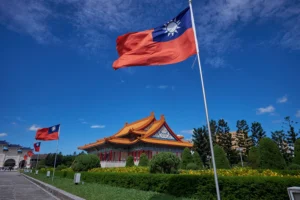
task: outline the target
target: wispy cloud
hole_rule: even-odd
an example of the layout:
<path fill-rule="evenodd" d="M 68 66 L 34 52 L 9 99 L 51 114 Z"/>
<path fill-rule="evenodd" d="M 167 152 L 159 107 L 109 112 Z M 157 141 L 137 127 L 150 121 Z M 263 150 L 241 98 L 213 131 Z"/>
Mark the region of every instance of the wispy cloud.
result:
<path fill-rule="evenodd" d="M 77 120 L 81 121 L 79 122 L 83 124 L 89 124 L 84 120 L 86 119 L 81 118 Z"/>
<path fill-rule="evenodd" d="M 7 136 L 7 133 L 0 133 L 0 137 L 4 137 Z"/>
<path fill-rule="evenodd" d="M 13 125 L 17 125 L 17 123 L 15 122 L 10 123 Z"/>
<path fill-rule="evenodd" d="M 259 108 L 257 109 L 256 114 L 261 115 L 259 114 L 272 113 L 276 110 L 275 109 L 271 104 L 270 106 Z"/>
<path fill-rule="evenodd" d="M 145 85 L 147 86 L 144 88 L 149 89 L 153 86 L 149 85 Z"/>
<path fill-rule="evenodd" d="M 180 133 L 185 134 L 193 134 L 193 129 L 189 130 L 184 130 L 180 131 Z"/>
<path fill-rule="evenodd" d="M 300 118 L 300 110 L 297 111 L 295 116 L 298 118 Z"/>
<path fill-rule="evenodd" d="M 205 61 L 205 63 L 211 66 L 213 66 L 211 67 L 218 69 L 216 68 L 221 68 L 225 67 L 225 62 L 223 58 L 219 57 L 209 57 L 211 58 L 207 58 Z"/>
<path fill-rule="evenodd" d="M 287 95 L 286 95 L 282 97 L 277 99 L 277 103 L 286 103 L 288 100 Z"/>
<path fill-rule="evenodd" d="M 105 125 L 92 125 L 91 128 L 105 128 Z"/>
<path fill-rule="evenodd" d="M 27 120 L 24 120 L 24 119 L 20 117 L 16 117 L 17 120 L 21 122 L 25 122 Z"/>
<path fill-rule="evenodd" d="M 37 125 L 35 124 L 34 124 L 28 128 L 28 130 L 32 131 L 36 131 L 41 128 Z"/>
<path fill-rule="evenodd" d="M 168 85 L 159 85 L 158 88 L 161 89 L 167 89 L 168 87 Z"/>

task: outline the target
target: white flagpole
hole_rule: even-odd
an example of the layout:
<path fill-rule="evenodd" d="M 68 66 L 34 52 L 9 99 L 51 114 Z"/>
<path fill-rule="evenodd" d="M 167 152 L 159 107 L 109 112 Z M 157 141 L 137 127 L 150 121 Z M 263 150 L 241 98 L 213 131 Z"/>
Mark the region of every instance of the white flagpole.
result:
<path fill-rule="evenodd" d="M 214 172 L 215 186 L 216 184 L 217 199 L 219 200 L 221 199 L 220 194 L 219 188 L 218 179 L 215 161 L 213 146 L 212 137 L 211 132 L 207 106 L 205 89 L 204 84 L 202 72 L 202 69 L 200 59 L 199 49 L 196 31 L 195 25 L 193 12 L 192 5 L 192 0 L 189 0 L 189 4 L 191 13 L 192 26 L 194 31 L 195 41 L 197 53 L 198 63 L 199 69 L 203 95 L 206 118 L 209 136 L 210 146 L 212 161 Z"/>
<path fill-rule="evenodd" d="M 55 157 L 54 166 L 52 180 L 53 183 L 55 171 L 56 162 L 58 151 L 59 140 L 60 130 L 60 125 L 59 127 L 58 136 L 57 145 Z"/>

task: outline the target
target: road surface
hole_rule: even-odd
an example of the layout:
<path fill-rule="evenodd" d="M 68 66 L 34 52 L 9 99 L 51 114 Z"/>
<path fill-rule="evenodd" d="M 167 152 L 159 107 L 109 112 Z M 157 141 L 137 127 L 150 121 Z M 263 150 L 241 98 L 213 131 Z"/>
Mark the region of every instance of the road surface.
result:
<path fill-rule="evenodd" d="M 50 194 L 31 182 L 25 178 L 17 172 L 8 172 L 0 171 L 0 200 L 58 200 Z"/>

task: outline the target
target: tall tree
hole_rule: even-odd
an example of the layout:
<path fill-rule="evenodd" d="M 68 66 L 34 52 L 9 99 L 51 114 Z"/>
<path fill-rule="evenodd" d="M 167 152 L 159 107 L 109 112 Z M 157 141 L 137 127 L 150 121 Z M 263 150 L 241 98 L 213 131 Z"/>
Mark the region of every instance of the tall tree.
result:
<path fill-rule="evenodd" d="M 294 146 L 296 139 L 297 141 L 298 134 L 295 130 L 295 124 L 299 123 L 294 121 L 288 116 L 284 118 L 284 120 L 283 124 L 287 130 L 287 141 L 289 146 L 290 152 L 293 156 L 294 152 Z"/>
<path fill-rule="evenodd" d="M 215 145 L 216 144 L 216 140 L 217 128 L 218 128 L 217 123 L 215 120 L 210 120 L 210 127 L 212 136 L 213 144 Z"/>
<path fill-rule="evenodd" d="M 266 137 L 266 133 L 263 129 L 260 123 L 258 122 L 253 122 L 251 126 L 251 131 L 252 135 L 251 136 L 253 145 L 256 146 L 257 146 L 259 142 L 261 139 Z"/>
<path fill-rule="evenodd" d="M 295 149 L 294 154 L 295 155 L 293 159 L 293 163 L 296 164 L 300 165 L 300 139 L 298 139 L 295 141 L 295 145 L 294 146 L 295 148 L 294 151 Z"/>
<path fill-rule="evenodd" d="M 189 163 L 193 163 L 193 158 L 191 152 L 189 148 L 185 148 L 183 151 L 182 156 L 181 167 L 182 169 L 186 169 L 186 167 Z"/>
<path fill-rule="evenodd" d="M 252 145 L 252 142 L 248 135 L 249 131 L 249 127 L 246 121 L 244 120 L 238 120 L 236 125 L 237 129 L 237 145 L 240 147 L 245 149 L 246 153 L 247 156 L 249 151 L 249 150 Z"/>
<path fill-rule="evenodd" d="M 230 131 L 230 129 L 227 123 L 224 119 L 220 119 L 218 122 L 217 131 L 217 144 L 222 147 L 222 148 L 225 152 L 227 156 L 228 160 L 233 161 L 231 160 L 236 160 L 237 155 L 236 154 L 235 150 L 232 149 L 232 139 Z M 231 164 L 233 164 L 232 162 Z"/>
<path fill-rule="evenodd" d="M 291 162 L 291 158 L 292 158 L 288 151 L 289 151 L 289 149 L 287 141 L 285 132 L 282 130 L 276 130 L 278 131 L 271 132 L 272 139 L 277 145 L 280 151 L 284 158 L 287 163 Z"/>
<path fill-rule="evenodd" d="M 230 167 L 230 165 L 225 153 L 223 149 L 223 148 L 218 145 L 216 145 L 214 146 L 215 160 L 217 169 L 229 169 Z"/>
<path fill-rule="evenodd" d="M 210 146 L 208 134 L 206 126 L 203 126 L 203 127 L 196 129 L 194 129 L 192 137 L 193 138 L 192 140 L 194 144 L 194 150 L 198 152 L 202 161 L 205 166 L 207 166 L 209 165 L 208 156 L 212 155 L 211 154 L 210 151 Z"/>

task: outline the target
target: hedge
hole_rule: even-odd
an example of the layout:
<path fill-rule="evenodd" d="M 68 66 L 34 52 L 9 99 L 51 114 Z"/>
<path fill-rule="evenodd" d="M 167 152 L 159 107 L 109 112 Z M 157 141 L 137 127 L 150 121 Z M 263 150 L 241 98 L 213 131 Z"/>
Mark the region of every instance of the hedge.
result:
<path fill-rule="evenodd" d="M 216 195 L 215 190 L 214 180 L 213 176 L 207 175 L 189 175 L 167 174 L 148 174 L 126 173 L 121 173 L 85 172 L 81 172 L 81 181 L 93 183 L 106 184 L 113 186 L 128 188 L 165 193 L 176 196 L 188 197 L 198 199 L 215 199 Z M 268 200 L 270 199 L 283 200 L 288 199 L 287 187 L 300 186 L 300 178 L 284 177 L 258 177 L 254 176 L 242 177 L 224 177 L 219 177 L 219 183 L 221 194 L 223 200 L 252 199 Z M 74 179 L 74 172 L 65 172 L 57 171 L 54 176 Z"/>
<path fill-rule="evenodd" d="M 215 189 L 213 176 L 190 175 L 162 174 L 147 174 L 103 173 L 99 173 L 83 172 L 81 175 L 83 181 L 87 182 L 91 182 L 127 188 L 131 188 L 148 191 L 153 191 L 163 193 L 165 193 L 176 196 L 181 196 L 199 199 L 215 199 Z M 239 199 L 259 199 L 263 200 L 276 199 L 288 199 L 287 187 L 295 186 L 299 186 L 300 184 L 299 178 L 271 177 L 219 177 L 219 183 L 222 199 L 228 199 L 232 200 Z"/>

